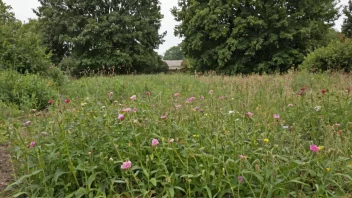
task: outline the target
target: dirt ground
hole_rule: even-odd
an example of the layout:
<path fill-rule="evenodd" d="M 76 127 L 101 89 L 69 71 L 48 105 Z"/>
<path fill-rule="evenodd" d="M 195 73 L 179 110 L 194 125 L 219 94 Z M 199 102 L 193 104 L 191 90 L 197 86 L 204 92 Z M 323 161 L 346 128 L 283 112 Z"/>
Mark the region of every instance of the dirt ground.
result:
<path fill-rule="evenodd" d="M 11 177 L 12 168 L 11 167 L 9 154 L 7 150 L 6 151 L 7 146 L 5 145 L 1 145 L 0 143 L 0 193 L 5 189 L 10 181 Z"/>

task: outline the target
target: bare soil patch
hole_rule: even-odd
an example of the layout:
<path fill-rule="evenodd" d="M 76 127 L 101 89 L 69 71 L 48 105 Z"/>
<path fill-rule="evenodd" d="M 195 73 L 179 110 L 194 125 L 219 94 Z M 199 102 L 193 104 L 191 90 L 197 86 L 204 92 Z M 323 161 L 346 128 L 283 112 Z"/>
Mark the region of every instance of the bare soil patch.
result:
<path fill-rule="evenodd" d="M 8 151 L 7 150 L 7 145 L 1 145 L 0 143 L 0 193 L 6 188 L 11 180 L 12 176 L 11 175 L 12 170 L 10 160 L 10 156 Z"/>

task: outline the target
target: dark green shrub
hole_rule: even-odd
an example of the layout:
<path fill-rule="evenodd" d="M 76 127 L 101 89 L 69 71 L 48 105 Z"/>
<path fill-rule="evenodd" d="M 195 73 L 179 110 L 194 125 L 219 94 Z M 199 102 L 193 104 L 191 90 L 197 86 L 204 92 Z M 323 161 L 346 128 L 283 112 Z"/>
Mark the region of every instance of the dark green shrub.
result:
<path fill-rule="evenodd" d="M 37 109 L 41 109 L 45 108 L 48 104 L 49 100 L 55 97 L 54 86 L 51 86 L 49 82 L 37 75 L 31 74 L 27 74 L 23 75 L 18 73 L 14 71 L 6 71 L 2 70 L 0 73 L 0 101 L 7 103 L 13 103 L 17 105 L 22 109 L 31 108 Z"/>
<path fill-rule="evenodd" d="M 352 39 L 347 39 L 343 42 L 338 41 L 332 42 L 327 46 L 319 48 L 314 51 L 308 55 L 303 63 L 300 68 L 309 70 L 314 72 L 318 71 L 337 70 L 342 70 L 349 73 L 352 69 Z"/>

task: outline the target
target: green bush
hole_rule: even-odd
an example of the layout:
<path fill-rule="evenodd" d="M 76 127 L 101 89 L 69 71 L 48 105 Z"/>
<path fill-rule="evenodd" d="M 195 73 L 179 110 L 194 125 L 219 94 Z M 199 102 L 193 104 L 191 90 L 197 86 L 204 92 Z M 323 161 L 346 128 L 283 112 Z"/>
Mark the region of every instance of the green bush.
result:
<path fill-rule="evenodd" d="M 48 81 L 36 75 L 31 74 L 27 74 L 23 75 L 18 73 L 14 71 L 0 71 L 0 88 L 0 101 L 7 103 L 13 103 L 17 105 L 22 109 L 32 108 L 37 109 L 43 109 L 48 105 L 48 101 L 53 98 L 56 94 L 53 88 Z"/>
<path fill-rule="evenodd" d="M 53 66 L 52 66 L 42 75 L 51 79 L 52 79 L 55 84 L 55 85 L 60 86 L 61 86 L 67 82 L 67 80 L 68 80 L 66 75 L 64 75 L 64 74 L 60 69 L 60 68 Z"/>
<path fill-rule="evenodd" d="M 349 73 L 352 69 L 352 40 L 348 39 L 343 42 L 338 41 L 334 42 L 331 42 L 328 46 L 319 48 L 314 51 L 307 56 L 305 61 L 302 63 L 301 68 L 309 70 L 314 72 L 318 71 L 337 70 L 342 70 Z"/>

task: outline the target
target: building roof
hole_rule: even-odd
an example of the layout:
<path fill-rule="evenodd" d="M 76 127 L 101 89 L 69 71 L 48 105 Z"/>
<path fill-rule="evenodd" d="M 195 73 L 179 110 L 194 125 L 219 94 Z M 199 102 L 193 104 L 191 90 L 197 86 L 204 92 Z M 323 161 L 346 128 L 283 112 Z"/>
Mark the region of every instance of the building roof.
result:
<path fill-rule="evenodd" d="M 166 62 L 169 67 L 169 70 L 172 70 L 181 69 L 181 66 L 182 60 L 162 60 Z"/>

